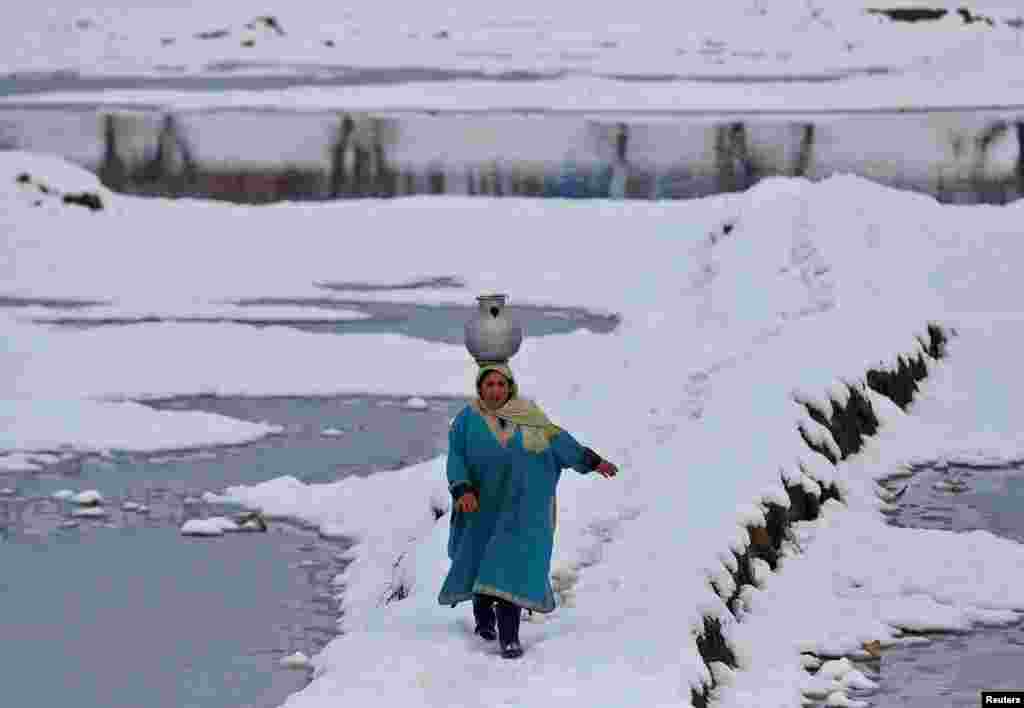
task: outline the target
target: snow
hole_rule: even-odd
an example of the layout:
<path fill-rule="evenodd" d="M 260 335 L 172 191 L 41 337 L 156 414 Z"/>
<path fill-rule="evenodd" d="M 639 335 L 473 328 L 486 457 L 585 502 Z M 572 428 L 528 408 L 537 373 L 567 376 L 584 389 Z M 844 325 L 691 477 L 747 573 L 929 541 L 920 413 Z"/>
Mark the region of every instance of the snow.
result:
<path fill-rule="evenodd" d="M 411 397 L 404 402 L 404 407 L 413 410 L 423 410 L 429 408 L 429 405 L 426 400 L 420 397 Z"/>
<path fill-rule="evenodd" d="M 280 75 L 325 78 L 360 69 L 386 70 L 412 67 L 495 76 L 510 72 L 569 73 L 581 76 L 680 76 L 723 79 L 771 77 L 832 78 L 872 73 L 919 71 L 950 78 L 988 66 L 1008 69 L 1022 51 L 1019 31 L 1006 22 L 1022 17 L 1019 3 L 984 2 L 971 4 L 972 11 L 991 16 L 996 25 L 966 24 L 954 12 L 934 22 L 897 23 L 863 12 L 874 4 L 860 0 L 828 2 L 726 0 L 701 9 L 698 22 L 689 8 L 648 0 L 621 6 L 597 6 L 576 1 L 553 4 L 533 0 L 515 4 L 461 1 L 448 4 L 445 10 L 405 3 L 356 1 L 334 6 L 312 1 L 266 2 L 257 9 L 239 0 L 227 0 L 197 11 L 193 4 L 172 0 L 139 4 L 114 0 L 93 7 L 57 0 L 40 7 L 24 5 L 12 11 L 0 33 L 0 71 L 28 78 L 54 76 L 158 76 L 167 77 Z M 956 9 L 960 3 L 940 0 L 929 5 Z"/>
<path fill-rule="evenodd" d="M 934 112 L 938 121 L 946 120 L 943 113 L 971 108 L 1008 116 L 1018 115 L 1024 102 L 1024 85 L 1012 71 L 965 74 L 935 81 L 934 77 L 900 73 L 881 77 L 856 77 L 834 82 L 781 81 L 759 85 L 754 93 L 744 82 L 708 82 L 695 80 L 649 81 L 576 76 L 527 82 L 479 80 L 358 86 L 299 86 L 271 91 L 234 89 L 212 92 L 165 89 L 118 89 L 61 91 L 3 97 L 0 107 L 14 114 L 48 106 L 69 109 L 103 106 L 128 111 L 161 110 L 201 116 L 208 131 L 229 141 L 219 159 L 225 163 L 242 158 L 238 134 L 231 135 L 226 110 L 243 111 L 258 119 L 277 122 L 310 135 L 305 149 L 289 157 L 301 163 L 326 160 L 326 155 L 309 151 L 310 145 L 324 144 L 338 125 L 328 117 L 339 110 L 373 114 L 388 118 L 407 118 L 410 129 L 439 141 L 447 129 L 430 120 L 426 112 L 442 111 L 467 118 L 487 116 L 503 124 L 506 131 L 519 125 L 528 128 L 537 117 L 583 117 L 663 123 L 666 130 L 674 129 L 668 122 L 681 116 L 700 119 L 708 123 L 745 117 L 838 119 L 866 113 L 911 114 Z M 93 129 L 80 125 L 89 114 L 74 110 L 52 116 L 71 134 L 86 134 Z M 564 132 L 556 125 L 546 134 L 549 141 L 564 139 Z M 270 138 L 273 145 L 284 144 L 279 136 Z M 836 143 L 841 134 L 828 141 Z"/>
<path fill-rule="evenodd" d="M 306 669 L 312 667 L 309 658 L 301 652 L 296 652 L 292 654 L 281 658 L 279 664 L 282 668 L 297 669 Z"/>
<path fill-rule="evenodd" d="M 39 469 L 40 465 L 37 462 L 37 457 L 20 453 L 10 453 L 0 457 L 0 470 L 11 472 L 27 472 Z"/>
<path fill-rule="evenodd" d="M 207 519 L 192 519 L 183 523 L 180 529 L 181 534 L 187 536 L 197 536 L 204 537 L 221 536 L 228 532 L 240 531 L 239 525 L 234 521 L 225 517 L 212 517 Z"/>
<path fill-rule="evenodd" d="M 71 501 L 77 504 L 85 506 L 101 504 L 104 500 L 102 495 L 96 490 L 88 490 L 79 493 L 72 497 Z"/>
<path fill-rule="evenodd" d="M 343 322 L 373 317 L 360 311 L 317 307 L 275 306 L 260 306 L 208 303 L 197 303 L 187 317 L 191 320 L 224 321 L 259 324 L 271 324 L 285 322 L 316 322 L 320 323 Z M 60 308 L 37 306 L 24 306 L 16 309 L 15 313 L 19 320 L 43 323 L 73 320 L 77 324 L 101 323 L 112 321 L 173 320 L 180 315 L 173 309 L 121 307 L 115 306 L 80 306 L 72 308 Z"/>
<path fill-rule="evenodd" d="M 102 507 L 96 506 L 86 507 L 76 509 L 72 511 L 71 515 L 76 518 L 106 518 L 109 514 L 107 510 Z"/>
<path fill-rule="evenodd" d="M 811 690 L 840 706 L 865 680 L 836 660 L 908 640 L 903 632 L 1011 623 L 1024 613 L 1024 549 L 985 532 L 955 533 L 886 527 L 878 483 L 919 463 L 1024 460 L 1015 407 L 1024 385 L 1015 374 L 1024 325 L 1016 298 L 1021 202 L 1002 207 L 954 207 L 847 176 L 816 182 L 768 179 L 747 192 L 685 202 L 640 203 L 443 197 L 244 207 L 110 195 L 106 210 L 36 209 L 22 199 L 14 179 L 0 180 L 0 294 L 19 298 L 92 300 L 122 311 L 152 311 L 179 320 L 248 297 L 323 298 L 322 282 L 396 283 L 415 278 L 458 276 L 466 288 L 391 291 L 391 301 L 474 306 L 479 291 L 507 292 L 514 304 L 579 307 L 622 316 L 616 331 L 527 338 L 513 363 L 523 394 L 535 398 L 554 420 L 621 468 L 615 480 L 567 474 L 560 488 L 553 575 L 560 605 L 552 615 L 523 625 L 524 658 L 505 663 L 472 638 L 469 610 L 435 605 L 447 565 L 448 496 L 444 456 L 398 470 L 310 485 L 290 475 L 203 495 L 312 525 L 325 537 L 351 539 L 350 564 L 336 580 L 343 633 L 312 659 L 316 679 L 286 702 L 289 708 L 322 708 L 344 699 L 364 705 L 549 705 L 558 700 L 597 706 L 684 704 L 716 674 L 718 706 L 795 705 Z M 314 334 L 287 327 L 174 321 L 77 329 L 32 322 L 12 306 L 1 310 L 0 384 L 0 450 L 12 466 L 53 451 L 172 450 L 242 442 L 277 432 L 276 427 L 186 410 L 155 410 L 140 400 L 176 395 L 321 395 L 381 392 L 402 401 L 469 393 L 476 368 L 463 348 L 392 334 Z M 742 589 L 735 617 L 724 604 L 751 526 L 764 526 L 766 504 L 787 502 L 783 479 L 817 495 L 834 482 L 844 499 L 824 502 L 820 519 L 798 523 L 779 573 L 755 563 L 757 586 Z M 831 434 L 810 418 L 805 403 L 829 415 L 852 388 L 871 401 L 882 425 L 861 451 L 834 466 L 808 448 L 799 429 L 834 450 Z M 918 356 L 929 322 L 953 331 L 946 360 L 935 362 L 907 412 L 864 386 L 866 371 Z M 0 175 L 27 172 L 59 188 L 96 186 L 83 170 L 25 153 L 0 153 Z M 737 659 L 737 668 L 705 666 L 693 640 L 707 617 L 717 619 Z M 238 524 L 224 518 L 186 521 L 181 534 L 219 535 Z M 828 660 L 809 676 L 801 652 Z"/>

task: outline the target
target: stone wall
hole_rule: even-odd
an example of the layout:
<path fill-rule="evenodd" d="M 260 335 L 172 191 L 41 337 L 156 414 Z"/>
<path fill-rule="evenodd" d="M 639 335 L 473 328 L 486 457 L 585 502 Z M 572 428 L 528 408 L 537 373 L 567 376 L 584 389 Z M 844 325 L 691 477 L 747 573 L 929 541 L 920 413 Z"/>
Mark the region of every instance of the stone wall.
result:
<path fill-rule="evenodd" d="M 840 490 L 833 484 L 813 479 L 820 492 L 811 494 L 802 484 L 788 484 L 783 480 L 789 499 L 789 507 L 768 503 L 765 527 L 748 527 L 750 545 L 742 555 L 735 554 L 737 571 L 732 572 L 732 591 L 728 592 L 711 584 L 734 613 L 744 586 L 755 585 L 752 564 L 758 559 L 767 563 L 772 570 L 776 570 L 783 541 L 790 537 L 793 522 L 817 519 L 822 503 L 829 499 L 843 501 Z M 805 404 L 810 417 L 830 431 L 839 451 L 838 458 L 834 448 L 812 441 L 805 435 L 806 443 L 833 464 L 860 450 L 864 437 L 874 434 L 878 426 L 878 421 L 867 398 L 854 386 L 849 388 L 850 395 L 845 405 L 833 399 L 831 418 L 812 405 Z M 922 343 L 928 354 L 909 360 L 900 356 L 895 370 L 869 370 L 865 376 L 865 385 L 892 400 L 901 408 L 905 409 L 918 389 L 917 382 L 926 377 L 928 372 L 928 359 L 936 360 L 944 356 L 947 335 L 940 327 L 931 324 L 928 328 L 929 341 Z M 696 638 L 698 651 L 709 668 L 709 675 L 716 675 L 710 670 L 712 662 L 721 662 L 733 669 L 737 667 L 735 655 L 723 635 L 719 621 L 712 617 L 705 617 L 703 633 Z M 710 692 L 716 687 L 713 683 L 700 692 L 692 691 L 691 701 L 696 708 L 707 708 Z"/>

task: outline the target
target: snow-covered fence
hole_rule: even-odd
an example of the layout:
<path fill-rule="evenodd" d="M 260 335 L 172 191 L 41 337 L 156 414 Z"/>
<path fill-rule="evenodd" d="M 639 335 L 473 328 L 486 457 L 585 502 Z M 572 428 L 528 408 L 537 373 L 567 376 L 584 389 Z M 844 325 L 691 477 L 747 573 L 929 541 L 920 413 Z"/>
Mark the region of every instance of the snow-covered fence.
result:
<path fill-rule="evenodd" d="M 928 362 L 944 357 L 947 332 L 932 323 L 928 328 L 928 340 L 920 342 L 921 350 L 914 359 L 900 356 L 894 369 L 869 369 L 862 384 L 847 386 L 843 400 L 836 400 L 834 394 L 824 401 L 799 401 L 806 409 L 810 418 L 820 426 L 826 440 L 811 439 L 805 434 L 805 442 L 828 461 L 826 467 L 815 470 L 802 470 L 799 479 L 782 480 L 789 500 L 787 505 L 765 502 L 764 526 L 748 526 L 749 543 L 743 553 L 733 552 L 734 560 L 728 572 L 708 581 L 734 615 L 741 616 L 745 611 L 744 588 L 762 586 L 765 573 L 776 569 L 785 547 L 800 549 L 790 528 L 794 522 L 817 519 L 822 505 L 829 500 L 842 501 L 842 491 L 834 480 L 819 474 L 860 449 L 864 437 L 875 433 L 879 422 L 870 401 L 871 396 L 884 396 L 905 409 L 918 389 L 917 383 L 928 376 Z M 691 703 L 697 708 L 706 708 L 723 666 L 728 670 L 737 669 L 736 655 L 724 633 L 719 618 L 705 616 L 703 632 L 696 639 L 698 651 L 707 666 L 712 682 L 701 691 L 691 689 Z M 865 643 L 860 658 L 877 658 L 877 642 Z M 886 503 L 896 496 L 879 487 L 878 492 Z"/>
<path fill-rule="evenodd" d="M 819 115 L 796 117 L 756 115 L 702 116 L 406 111 L 361 112 L 256 110 L 239 108 L 183 110 L 169 113 L 135 108 L 18 107 L 0 110 L 5 146 L 63 155 L 98 173 L 105 184 L 118 191 L 150 195 L 211 197 L 244 202 L 429 194 L 678 199 L 746 189 L 763 177 L 779 175 L 819 179 L 838 173 L 853 173 L 889 185 L 931 194 L 941 201 L 965 203 L 1003 203 L 1024 195 L 1024 112 L 963 110 Z"/>

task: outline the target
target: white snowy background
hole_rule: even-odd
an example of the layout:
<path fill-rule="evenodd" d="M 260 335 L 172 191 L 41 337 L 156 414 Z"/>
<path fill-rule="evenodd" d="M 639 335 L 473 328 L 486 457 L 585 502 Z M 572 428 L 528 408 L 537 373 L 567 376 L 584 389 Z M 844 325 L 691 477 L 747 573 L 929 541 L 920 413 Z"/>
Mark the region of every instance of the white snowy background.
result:
<path fill-rule="evenodd" d="M 319 281 L 402 283 L 421 277 L 458 276 L 466 288 L 343 294 L 336 297 L 471 305 L 479 291 L 508 292 L 515 303 L 578 306 L 623 317 L 616 332 L 528 338 L 513 363 L 524 394 L 537 398 L 553 419 L 621 467 L 614 481 L 568 474 L 561 486 L 553 573 L 561 604 L 553 615 L 523 626 L 524 659 L 505 663 L 472 635 L 468 608 L 437 607 L 436 596 L 446 570 L 447 499 L 443 460 L 323 485 L 304 485 L 288 473 L 254 487 L 209 491 L 316 525 L 325 536 L 353 536 L 352 563 L 337 580 L 344 633 L 315 658 L 316 679 L 285 705 L 318 708 L 349 701 L 363 705 L 683 705 L 712 678 L 695 645 L 705 617 L 718 618 L 740 664 L 735 672 L 715 666 L 720 706 L 796 706 L 809 694 L 843 706 L 848 690 L 866 684 L 847 662 L 829 663 L 813 676 L 803 669 L 801 654 L 863 656 L 863 642 L 900 643 L 906 630 L 953 629 L 1017 621 L 1024 607 L 1024 551 L 986 532 L 960 534 L 885 526 L 886 492 L 876 483 L 917 463 L 1024 460 L 1015 412 L 1022 386 L 1016 364 L 1024 333 L 1017 274 L 1024 252 L 1021 205 L 957 207 L 850 177 L 766 180 L 747 192 L 686 202 L 584 202 L 444 197 L 251 207 L 110 195 L 87 171 L 46 155 L 0 152 L 0 294 L 9 297 L 83 299 L 104 304 L 73 310 L 75 317 L 235 317 L 239 298 L 325 296 Z M 250 47 L 192 35 L 252 21 L 248 5 L 130 7 L 24 6 L 0 30 L 6 71 L 108 73 L 204 73 L 213 62 L 269 61 L 274 69 L 312 64 L 577 71 L 572 81 L 608 82 L 611 73 L 801 73 L 891 67 L 914 96 L 974 100 L 966 84 L 1012 99 L 1020 30 L 945 20 L 925 26 L 891 26 L 859 13 L 860 3 L 831 3 L 809 21 L 807 3 L 726 3 L 696 24 L 653 3 L 600 16 L 576 4 L 517 6 L 516 14 L 468 4 L 448 13 L 403 5 L 400 31 L 392 7 L 374 2 L 333 9 L 293 2 L 275 16 L 287 33 L 262 32 Z M 333 336 L 242 324 L 165 322 L 75 330 L 33 321 L 62 311 L 29 306 L 0 309 L 0 465 L 30 467 L 42 450 L 158 450 L 254 440 L 274 428 L 195 412 L 153 410 L 129 399 L 184 394 L 256 395 L 370 392 L 406 395 L 469 394 L 474 366 L 463 348 L 384 334 Z M 745 526 L 764 524 L 765 503 L 787 503 L 783 483 L 837 484 L 844 502 L 827 502 L 819 520 L 800 524 L 777 574 L 760 569 L 736 620 L 710 582 L 727 591 L 732 557 L 750 542 Z M 883 425 L 862 451 L 834 467 L 806 446 L 798 427 L 826 436 L 802 404 L 829 410 L 851 387 L 869 397 Z M 915 403 L 905 413 L 864 386 L 866 372 L 920 354 L 931 322 L 951 332 L 947 359 L 934 363 Z M 851 100 L 897 90 L 885 76 L 849 79 Z M 61 202 L 57 193 L 85 190 L 98 192 L 107 207 L 98 213 Z M 627 109 L 645 101 L 639 84 L 593 94 Z M 786 94 L 730 89 L 738 105 L 752 107 Z M 699 53 L 710 37 L 734 52 L 717 64 Z M 836 86 L 804 87 L 810 105 L 828 106 Z M 508 56 L 467 59 L 474 46 Z M 1020 9 L 1004 8 L 992 16 L 1015 18 Z M 251 317 L 276 317 L 265 306 Z M 400 586 L 407 597 L 386 602 Z"/>

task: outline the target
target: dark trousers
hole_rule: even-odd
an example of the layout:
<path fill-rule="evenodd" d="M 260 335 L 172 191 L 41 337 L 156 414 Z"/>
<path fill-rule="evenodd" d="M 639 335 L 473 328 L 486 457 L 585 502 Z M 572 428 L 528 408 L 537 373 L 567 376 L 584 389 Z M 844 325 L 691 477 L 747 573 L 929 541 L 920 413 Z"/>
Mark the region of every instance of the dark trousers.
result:
<path fill-rule="evenodd" d="M 494 628 L 496 623 L 500 642 L 505 643 L 513 641 L 519 642 L 519 630 L 521 615 L 521 607 L 501 598 L 475 593 L 473 601 L 474 618 L 478 627 L 485 628 Z"/>

